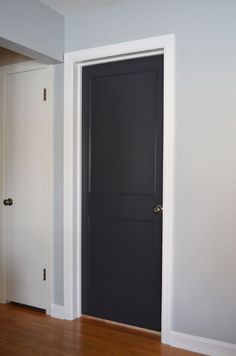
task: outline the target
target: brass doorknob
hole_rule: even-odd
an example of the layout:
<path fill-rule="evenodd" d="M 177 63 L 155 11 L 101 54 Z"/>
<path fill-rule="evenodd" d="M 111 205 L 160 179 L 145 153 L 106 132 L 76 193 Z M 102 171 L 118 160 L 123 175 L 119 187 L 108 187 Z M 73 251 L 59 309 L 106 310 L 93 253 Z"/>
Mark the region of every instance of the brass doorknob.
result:
<path fill-rule="evenodd" d="M 3 201 L 3 203 L 5 206 L 9 206 L 13 205 L 13 200 L 10 198 L 6 199 Z"/>
<path fill-rule="evenodd" d="M 153 208 L 153 212 L 157 215 L 162 215 L 163 211 L 163 209 L 162 205 L 159 204 L 157 205 Z"/>

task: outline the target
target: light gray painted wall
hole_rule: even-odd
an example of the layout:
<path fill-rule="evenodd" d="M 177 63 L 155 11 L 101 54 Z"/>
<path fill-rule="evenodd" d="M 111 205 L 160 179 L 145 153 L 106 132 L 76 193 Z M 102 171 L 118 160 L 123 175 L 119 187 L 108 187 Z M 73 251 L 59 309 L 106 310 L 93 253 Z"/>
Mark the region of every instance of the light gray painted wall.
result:
<path fill-rule="evenodd" d="M 120 4 L 72 15 L 66 18 L 66 52 L 90 47 L 172 33 L 176 34 L 176 97 L 177 101 L 176 132 L 175 198 L 174 291 L 173 329 L 180 332 L 229 342 L 236 343 L 236 281 L 235 277 L 236 265 L 236 218 L 235 214 L 236 188 L 236 99 L 236 48 L 235 44 L 236 26 L 236 0 L 131 0 Z"/>
<path fill-rule="evenodd" d="M 53 303 L 59 305 L 64 305 L 63 274 L 63 126 L 64 90 L 64 68 L 63 64 L 55 65 L 54 79 L 55 77 L 54 86 L 54 299 Z"/>
<path fill-rule="evenodd" d="M 47 6 L 36 0 L 0 0 L 0 45 L 28 56 L 39 61 L 50 62 L 63 61 L 64 47 L 64 17 Z"/>

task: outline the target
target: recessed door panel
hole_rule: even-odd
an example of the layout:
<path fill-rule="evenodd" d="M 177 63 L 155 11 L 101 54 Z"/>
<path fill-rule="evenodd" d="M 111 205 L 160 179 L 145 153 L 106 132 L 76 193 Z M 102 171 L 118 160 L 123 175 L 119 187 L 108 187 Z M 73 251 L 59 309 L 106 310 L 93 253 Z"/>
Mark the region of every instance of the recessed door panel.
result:
<path fill-rule="evenodd" d="M 146 72 L 131 73 L 112 76 L 96 77 L 92 79 L 91 90 L 92 109 L 91 142 L 91 192 L 97 193 L 116 194 L 154 194 L 155 129 L 155 122 L 156 102 L 155 97 L 156 75 L 154 71 Z M 151 93 L 143 97 L 143 91 Z"/>

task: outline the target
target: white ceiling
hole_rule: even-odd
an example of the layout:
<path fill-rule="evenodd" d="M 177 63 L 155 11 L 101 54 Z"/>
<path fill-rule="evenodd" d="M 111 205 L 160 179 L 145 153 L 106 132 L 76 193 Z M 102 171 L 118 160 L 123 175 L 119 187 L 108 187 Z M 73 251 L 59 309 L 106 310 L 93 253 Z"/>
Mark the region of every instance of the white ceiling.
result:
<path fill-rule="evenodd" d="M 57 11 L 64 15 L 68 15 L 74 13 L 87 10 L 94 8 L 99 7 L 106 5 L 113 4 L 125 1 L 126 0 L 39 0 Z"/>

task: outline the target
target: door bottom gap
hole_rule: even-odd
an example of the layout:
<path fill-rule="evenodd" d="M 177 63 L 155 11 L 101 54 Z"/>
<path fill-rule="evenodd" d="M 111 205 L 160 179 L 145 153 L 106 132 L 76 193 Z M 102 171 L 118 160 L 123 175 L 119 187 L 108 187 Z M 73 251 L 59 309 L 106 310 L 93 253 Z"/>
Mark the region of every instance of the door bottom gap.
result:
<path fill-rule="evenodd" d="M 150 334 L 158 336 L 161 336 L 161 332 L 144 328 L 122 323 L 117 322 L 101 318 L 88 315 L 84 314 L 83 314 L 80 316 L 84 319 L 92 320 L 107 324 L 107 325 L 116 326 L 122 328 L 144 333 Z"/>

